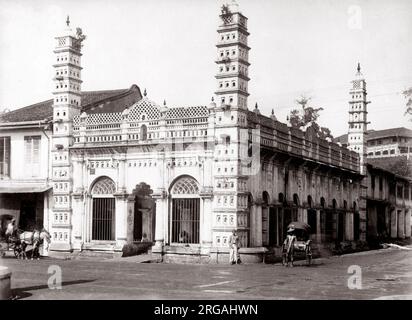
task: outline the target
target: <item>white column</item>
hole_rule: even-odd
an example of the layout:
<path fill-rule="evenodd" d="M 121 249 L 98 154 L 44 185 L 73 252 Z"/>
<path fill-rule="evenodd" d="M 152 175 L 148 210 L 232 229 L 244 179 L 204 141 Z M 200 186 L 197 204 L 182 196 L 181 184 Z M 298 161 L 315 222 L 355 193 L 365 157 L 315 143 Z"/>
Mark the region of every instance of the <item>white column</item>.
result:
<path fill-rule="evenodd" d="M 124 158 L 120 158 L 122 159 L 118 159 L 118 189 L 118 193 L 122 193 L 126 192 L 126 159 Z"/>
<path fill-rule="evenodd" d="M 82 218 L 84 214 L 84 197 L 83 193 L 74 193 L 72 196 L 72 222 L 73 234 L 72 232 L 73 238 L 73 249 L 76 250 L 81 250 L 82 248 L 82 242 L 84 241 L 82 238 Z"/>
<path fill-rule="evenodd" d="M 166 237 L 166 233 L 168 212 L 168 200 L 166 196 L 166 193 L 164 189 L 158 189 L 152 194 L 152 198 L 156 200 L 156 210 L 155 233 L 155 244 L 156 250 L 161 250 L 165 243 Z"/>
<path fill-rule="evenodd" d="M 404 212 L 405 210 L 403 208 L 402 210 L 398 210 L 398 238 L 402 238 L 402 240 L 405 236 L 404 232 L 405 228 L 404 226 L 405 220 L 405 216 Z"/>
<path fill-rule="evenodd" d="M 354 240 L 353 225 L 354 216 L 353 212 L 346 211 L 345 224 L 345 240 L 353 241 Z"/>
<path fill-rule="evenodd" d="M 307 209 L 303 208 L 298 208 L 298 215 L 299 217 L 299 213 L 300 211 L 300 216 L 301 218 L 297 220 L 304 222 L 304 223 L 308 223 L 307 213 Z"/>
<path fill-rule="evenodd" d="M 202 246 L 207 247 L 212 247 L 212 222 L 213 218 L 212 211 L 212 193 L 204 191 L 200 194 L 202 201 L 203 205 L 202 206 L 200 232 L 200 242 Z"/>
<path fill-rule="evenodd" d="M 115 195 L 115 233 L 116 247 L 121 248 L 127 241 L 127 195 L 123 194 Z"/>
<path fill-rule="evenodd" d="M 391 219 L 390 234 L 391 238 L 397 238 L 397 224 L 398 226 L 397 217 L 397 212 L 395 208 L 391 209 L 390 214 Z"/>
<path fill-rule="evenodd" d="M 48 232 L 50 229 L 50 220 L 52 220 L 52 216 L 51 218 L 50 216 L 52 213 L 50 209 L 50 202 L 49 202 L 52 195 L 52 191 L 45 191 L 44 194 L 44 209 L 43 224 L 43 228 L 45 228 Z M 49 254 L 49 245 L 47 241 L 44 241 L 44 243 L 42 247 L 42 256 L 48 256 Z"/>
<path fill-rule="evenodd" d="M 73 182 L 72 205 L 72 222 L 71 220 L 72 228 L 72 232 L 73 250 L 81 250 L 83 241 L 82 236 L 82 217 L 84 213 L 84 199 L 83 176 L 84 172 L 83 167 L 84 161 L 82 157 L 78 158 L 72 158 L 73 170 L 73 177 L 72 175 Z"/>
<path fill-rule="evenodd" d="M 411 238 L 411 210 L 406 209 L 405 212 L 405 236 L 409 238 L 410 236 Z"/>

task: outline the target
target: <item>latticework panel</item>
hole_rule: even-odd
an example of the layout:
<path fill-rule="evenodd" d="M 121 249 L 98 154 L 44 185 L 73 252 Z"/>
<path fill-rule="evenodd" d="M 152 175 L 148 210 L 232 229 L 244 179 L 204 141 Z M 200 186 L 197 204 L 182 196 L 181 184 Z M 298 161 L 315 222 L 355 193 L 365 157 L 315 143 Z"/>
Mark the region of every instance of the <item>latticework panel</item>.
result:
<path fill-rule="evenodd" d="M 142 99 L 134 106 L 132 108 L 129 114 L 128 118 L 129 122 L 132 122 L 146 120 L 155 120 L 160 118 L 160 113 L 159 108 L 155 103 L 151 101 L 146 99 Z"/>
<path fill-rule="evenodd" d="M 75 126 L 79 126 L 80 124 L 80 117 L 81 116 L 77 115 L 73 117 L 73 125 Z"/>
<path fill-rule="evenodd" d="M 95 114 L 90 114 L 87 116 L 86 125 L 95 125 L 113 123 L 120 123 L 121 121 L 121 113 L 97 113 Z"/>
<path fill-rule="evenodd" d="M 197 183 L 193 178 L 187 177 L 183 177 L 178 180 L 174 185 L 171 191 L 172 194 L 182 194 L 197 195 L 199 192 L 199 188 Z"/>
<path fill-rule="evenodd" d="M 169 119 L 175 119 L 190 118 L 207 117 L 208 115 L 208 111 L 207 107 L 203 106 L 197 106 L 193 107 L 189 107 L 185 108 L 181 107 L 177 108 L 171 108 L 167 111 L 166 118 Z"/>
<path fill-rule="evenodd" d="M 113 180 L 107 177 L 102 177 L 96 182 L 95 183 L 92 189 L 92 195 L 112 195 L 116 192 L 116 188 L 115 184 Z"/>

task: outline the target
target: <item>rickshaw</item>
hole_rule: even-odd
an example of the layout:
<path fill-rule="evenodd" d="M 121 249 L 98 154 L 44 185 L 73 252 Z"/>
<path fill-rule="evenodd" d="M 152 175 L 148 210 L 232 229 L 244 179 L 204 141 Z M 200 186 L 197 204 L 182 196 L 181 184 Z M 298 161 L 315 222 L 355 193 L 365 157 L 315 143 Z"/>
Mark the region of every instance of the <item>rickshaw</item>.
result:
<path fill-rule="evenodd" d="M 302 222 L 291 222 L 287 228 L 287 236 L 282 246 L 282 262 L 284 266 L 288 266 L 290 261 L 292 267 L 295 254 L 302 256 L 303 254 L 305 258 L 308 265 L 310 265 L 312 261 L 312 255 L 310 235 L 310 231 L 311 227 L 307 224 Z"/>

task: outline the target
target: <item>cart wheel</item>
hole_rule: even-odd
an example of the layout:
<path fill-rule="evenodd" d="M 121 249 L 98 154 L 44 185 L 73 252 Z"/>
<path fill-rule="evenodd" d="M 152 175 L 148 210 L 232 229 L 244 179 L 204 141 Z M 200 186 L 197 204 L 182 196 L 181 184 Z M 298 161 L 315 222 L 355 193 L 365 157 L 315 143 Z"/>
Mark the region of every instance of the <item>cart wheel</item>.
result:
<path fill-rule="evenodd" d="M 20 248 L 14 248 L 13 253 L 14 251 L 14 254 L 17 259 L 21 258 L 21 253 L 19 249 Z"/>

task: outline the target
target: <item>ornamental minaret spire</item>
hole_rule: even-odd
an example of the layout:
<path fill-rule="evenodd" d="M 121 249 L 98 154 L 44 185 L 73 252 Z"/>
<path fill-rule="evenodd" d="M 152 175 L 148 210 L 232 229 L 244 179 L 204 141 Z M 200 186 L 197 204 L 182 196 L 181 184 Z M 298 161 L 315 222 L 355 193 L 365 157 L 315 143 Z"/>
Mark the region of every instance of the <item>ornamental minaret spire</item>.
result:
<path fill-rule="evenodd" d="M 358 153 L 360 157 L 360 169 L 362 174 L 366 173 L 365 169 L 367 153 L 367 126 L 369 123 L 367 120 L 367 106 L 370 102 L 367 99 L 366 81 L 361 71 L 360 63 L 358 63 L 356 76 L 352 83 L 352 87 L 350 90 L 349 113 L 348 147 L 349 149 Z"/>
<path fill-rule="evenodd" d="M 73 190 L 72 183 L 72 161 L 69 149 L 73 142 L 73 117 L 80 114 L 81 108 L 81 86 L 82 82 L 81 77 L 81 52 L 82 42 L 85 38 L 80 28 L 77 28 L 75 33 L 71 28 L 69 15 L 67 17 L 65 30 L 56 39 L 54 52 L 55 56 L 54 64 L 53 93 L 53 120 L 52 153 L 53 207 L 53 214 L 50 216 L 52 240 L 52 250 L 71 250 L 73 242 L 72 235 L 71 194 Z"/>
<path fill-rule="evenodd" d="M 217 43 L 218 57 L 216 62 L 218 67 L 216 78 L 217 80 L 217 90 L 215 93 L 217 96 L 217 106 L 226 105 L 237 108 L 247 109 L 247 99 L 249 95 L 248 90 L 248 68 L 250 64 L 248 61 L 249 51 L 248 43 L 247 18 L 239 12 L 238 6 L 233 0 L 230 5 L 223 5 L 221 11 L 220 18 L 222 23 L 218 28 L 218 41 Z"/>

